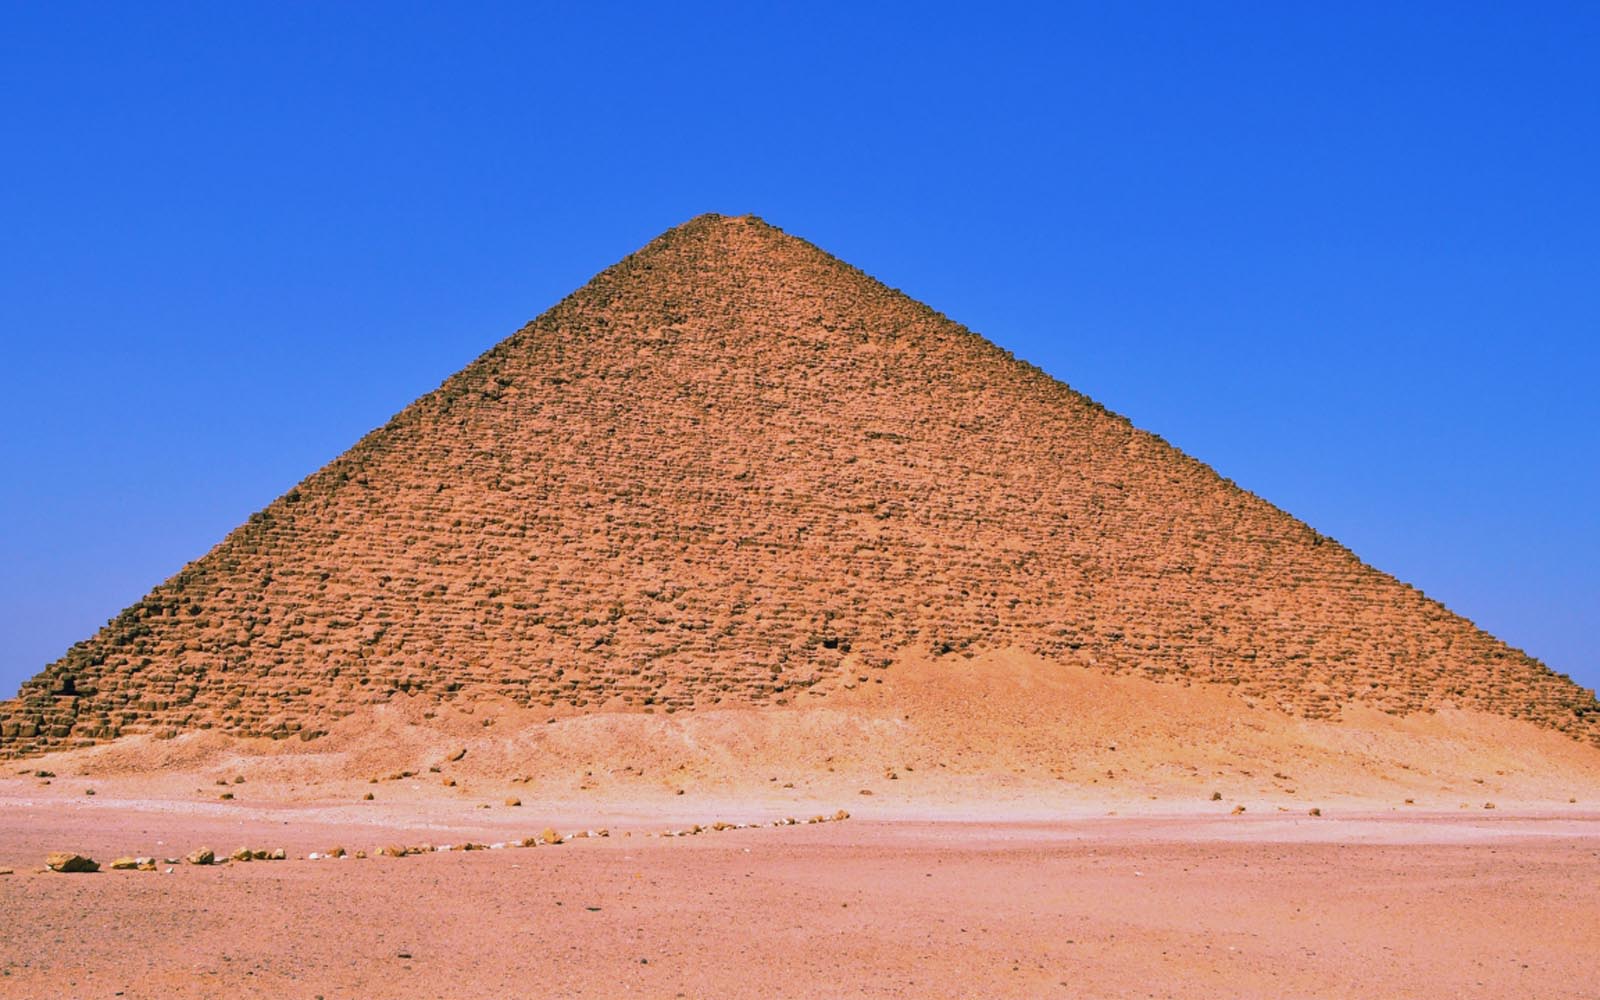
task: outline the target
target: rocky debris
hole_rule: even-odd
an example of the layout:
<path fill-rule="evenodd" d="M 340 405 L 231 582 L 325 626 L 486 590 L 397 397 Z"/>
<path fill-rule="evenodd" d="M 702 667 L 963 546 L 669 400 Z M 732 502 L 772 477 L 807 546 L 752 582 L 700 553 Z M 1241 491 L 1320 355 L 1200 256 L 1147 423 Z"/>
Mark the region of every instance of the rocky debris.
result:
<path fill-rule="evenodd" d="M 458 762 L 464 758 L 467 753 L 467 748 L 461 747 L 455 751 L 446 758 L 446 763 L 453 763 Z"/>
<path fill-rule="evenodd" d="M 469 841 L 458 844 L 404 846 L 398 843 L 390 843 L 373 849 L 370 857 L 397 858 L 443 851 L 468 852 L 502 850 L 512 847 L 530 848 L 564 844 L 572 841 L 611 837 L 610 828 L 584 829 L 564 836 L 552 827 L 548 827 L 538 835 L 526 837 L 514 844 L 504 842 L 484 843 Z M 704 825 L 696 823 L 685 829 L 662 831 L 657 837 L 683 837 L 732 830 L 744 830 L 763 825 L 780 827 L 800 825 L 802 821 L 790 816 L 767 823 L 732 823 L 720 820 Z M 241 846 L 228 855 L 226 860 L 239 863 L 255 861 L 281 861 L 289 859 L 285 848 L 266 849 Z M 98 864 L 81 855 L 59 853 L 50 855 L 49 868 L 59 871 L 97 871 Z M 157 871 L 159 866 L 156 858 L 122 856 L 112 862 L 110 868 L 117 870 Z M 324 852 L 310 852 L 305 859 L 309 861 L 346 858 L 365 859 L 370 855 L 363 849 L 350 856 L 341 845 Z M 200 848 L 185 856 L 181 862 L 197 866 L 209 866 L 217 863 L 217 857 L 210 848 Z M 804 821 L 808 824 L 835 822 L 850 818 L 847 810 L 839 809 L 833 815 L 817 814 Z M 179 858 L 166 858 L 164 864 L 171 866 L 180 864 Z M 0 870 L 0 874 L 12 874 L 8 870 Z"/>
<path fill-rule="evenodd" d="M 507 797 L 504 801 L 504 805 L 510 807 L 520 807 L 522 804 L 520 798 L 514 797 Z"/>
<path fill-rule="evenodd" d="M 1246 812 L 1246 807 L 1241 804 L 1236 804 L 1231 811 L 1231 815 L 1239 815 Z"/>
<path fill-rule="evenodd" d="M 0 876 L 8 876 L 14 874 L 14 869 L 7 867 L 0 867 Z"/>
<path fill-rule="evenodd" d="M 1322 810 L 1318 807 L 1312 807 L 1309 811 L 1308 815 L 1312 817 L 1322 817 Z"/>
<path fill-rule="evenodd" d="M 52 852 L 47 857 L 46 866 L 49 870 L 62 873 L 93 873 L 99 870 L 99 864 L 87 856 L 71 852 Z"/>
<path fill-rule="evenodd" d="M 375 800 L 375 796 L 373 792 L 368 792 L 363 795 L 363 801 L 371 801 Z"/>

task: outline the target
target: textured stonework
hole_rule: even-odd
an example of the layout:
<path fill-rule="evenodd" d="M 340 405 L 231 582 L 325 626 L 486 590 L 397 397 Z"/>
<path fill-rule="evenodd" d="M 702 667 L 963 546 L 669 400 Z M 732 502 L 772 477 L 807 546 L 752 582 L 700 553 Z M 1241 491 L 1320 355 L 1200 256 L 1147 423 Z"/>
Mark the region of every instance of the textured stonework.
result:
<path fill-rule="evenodd" d="M 778 702 L 890 663 L 901 650 L 967 651 L 1008 646 L 1112 671 L 1227 684 L 1304 716 L 1328 717 L 1352 701 L 1405 713 L 1449 703 L 1521 717 L 1600 744 L 1600 710 L 1591 694 L 1352 555 L 1348 550 L 973 333 L 818 250 L 755 219 L 703 216 L 669 232 L 605 272 L 300 484 L 26 684 L 17 700 L 0 705 L 0 755 L 26 754 L 140 732 L 168 734 L 209 726 L 240 734 L 314 737 L 334 719 L 407 690 L 447 701 L 491 693 L 548 707 L 669 710 Z"/>

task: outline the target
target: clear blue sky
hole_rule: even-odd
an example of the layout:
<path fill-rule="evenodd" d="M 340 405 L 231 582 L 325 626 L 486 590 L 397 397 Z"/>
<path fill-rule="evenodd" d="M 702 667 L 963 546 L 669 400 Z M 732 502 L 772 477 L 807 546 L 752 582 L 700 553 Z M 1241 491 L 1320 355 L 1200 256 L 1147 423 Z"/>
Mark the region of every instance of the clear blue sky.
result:
<path fill-rule="evenodd" d="M 0 20 L 0 697 L 238 523 L 562 295 L 660 231 L 704 211 L 755 212 L 918 297 L 1150 429 L 1587 686 L 1600 685 L 1600 346 L 1600 7 L 1590 4 L 970 4 L 679 4 L 654 13 L 601 4 L 93 4 L 4 2 Z"/>

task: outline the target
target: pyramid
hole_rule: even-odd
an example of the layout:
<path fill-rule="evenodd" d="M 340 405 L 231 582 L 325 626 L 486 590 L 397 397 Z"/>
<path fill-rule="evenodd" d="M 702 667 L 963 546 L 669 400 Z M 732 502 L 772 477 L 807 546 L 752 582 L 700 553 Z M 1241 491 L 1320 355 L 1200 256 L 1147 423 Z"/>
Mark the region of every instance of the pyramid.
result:
<path fill-rule="evenodd" d="M 0 705 L 0 756 L 25 755 L 143 733 L 166 737 L 202 728 L 246 736 L 317 738 L 336 720 L 403 695 L 447 703 L 494 698 L 557 712 L 670 712 L 801 703 L 906 660 L 1012 649 L 1053 662 L 1188 684 L 1222 684 L 1301 717 L 1330 718 L 1356 703 L 1403 715 L 1450 705 L 1522 718 L 1600 746 L 1600 708 L 1593 695 L 1152 435 L 927 307 L 757 218 L 706 215 L 671 230 L 597 277 L 300 483 L 25 684 L 16 700 Z"/>

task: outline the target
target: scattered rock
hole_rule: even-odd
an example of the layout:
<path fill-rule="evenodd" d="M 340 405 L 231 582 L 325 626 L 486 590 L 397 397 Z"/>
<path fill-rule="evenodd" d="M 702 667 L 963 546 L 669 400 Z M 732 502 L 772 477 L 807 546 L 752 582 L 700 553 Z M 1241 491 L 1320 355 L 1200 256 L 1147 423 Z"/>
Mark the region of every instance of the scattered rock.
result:
<path fill-rule="evenodd" d="M 1491 802 L 1485 802 L 1483 806 L 1484 810 L 1494 810 L 1496 807 L 1495 803 Z"/>
<path fill-rule="evenodd" d="M 461 747 L 446 758 L 447 762 L 452 763 L 457 762 L 463 759 L 467 752 L 466 747 Z"/>
<path fill-rule="evenodd" d="M 110 870 L 135 870 L 139 867 L 139 863 L 138 859 L 131 857 L 119 857 L 109 864 Z"/>
<path fill-rule="evenodd" d="M 540 841 L 545 844 L 550 845 L 558 845 L 563 843 L 563 837 L 552 828 L 546 828 L 540 835 Z"/>
<path fill-rule="evenodd" d="M 225 792 L 220 794 L 219 799 L 226 801 L 234 799 L 234 794 L 231 792 Z"/>
<path fill-rule="evenodd" d="M 69 852 L 52 852 L 47 856 L 46 865 L 52 871 L 63 873 L 93 873 L 99 870 L 99 864 L 88 857 L 80 854 Z"/>
<path fill-rule="evenodd" d="M 363 799 L 365 801 L 372 801 L 376 798 L 373 792 L 368 792 L 364 794 Z"/>
<path fill-rule="evenodd" d="M 842 821 L 850 818 L 849 812 L 843 809 L 839 809 L 833 816 L 833 821 Z"/>
<path fill-rule="evenodd" d="M 1322 817 L 1322 812 L 1320 807 L 1314 807 L 1309 810 L 1309 815 L 1313 817 Z"/>
<path fill-rule="evenodd" d="M 1221 791 L 1214 791 L 1211 795 L 1210 800 L 1215 802 L 1218 801 L 1222 801 L 1223 797 Z"/>
<path fill-rule="evenodd" d="M 509 797 L 504 800 L 504 804 L 509 807 L 520 807 L 522 804 L 520 798 L 514 797 Z"/>
<path fill-rule="evenodd" d="M 871 796 L 875 794 L 871 789 L 861 789 L 858 794 L 864 796 Z"/>
<path fill-rule="evenodd" d="M 1241 804 L 1234 807 L 1231 814 L 1236 815 L 1242 814 L 1246 812 L 1246 808 Z"/>
<path fill-rule="evenodd" d="M 238 862 L 248 862 L 253 860 L 254 855 L 251 849 L 244 847 L 240 847 L 229 856 L 231 860 Z"/>
<path fill-rule="evenodd" d="M 0 867 L 0 876 L 8 876 L 14 874 L 14 870 L 9 867 Z"/>
<path fill-rule="evenodd" d="M 406 856 L 409 850 L 404 846 L 396 844 L 390 844 L 382 847 L 376 851 L 377 855 L 382 857 L 399 858 Z"/>
<path fill-rule="evenodd" d="M 184 859 L 190 865 L 204 866 L 213 864 L 215 861 L 215 854 L 210 848 L 201 848 L 187 855 Z"/>
<path fill-rule="evenodd" d="M 342 846 L 336 846 L 325 852 L 325 856 L 332 858 L 342 858 L 346 856 L 347 852 Z"/>

